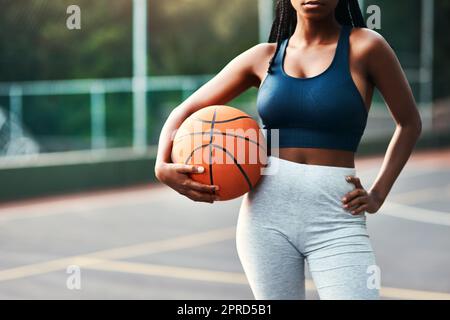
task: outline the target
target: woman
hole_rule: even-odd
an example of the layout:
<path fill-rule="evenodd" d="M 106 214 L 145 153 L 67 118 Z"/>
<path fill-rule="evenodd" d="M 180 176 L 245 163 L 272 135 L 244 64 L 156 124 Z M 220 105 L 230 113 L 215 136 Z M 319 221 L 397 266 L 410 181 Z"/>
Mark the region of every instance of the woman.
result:
<path fill-rule="evenodd" d="M 379 299 L 379 287 L 371 281 L 377 268 L 374 254 L 366 228 L 366 213 L 375 213 L 379 210 L 408 159 L 421 132 L 421 121 L 411 90 L 393 50 L 378 33 L 366 29 L 357 0 L 278 0 L 277 11 L 269 42 L 257 45 L 235 58 L 215 77 L 192 95 L 171 113 L 161 133 L 155 172 L 158 179 L 194 201 L 212 202 L 218 199 L 214 192 L 218 186 L 198 184 L 185 174 L 202 172 L 202 168 L 170 163 L 171 134 L 193 112 L 210 105 L 225 104 L 252 86 L 259 87 L 257 105 L 259 114 L 268 133 L 278 130 L 278 146 L 273 147 L 279 156 L 269 156 L 269 166 L 275 164 L 279 170 L 274 175 L 265 175 L 254 189 L 245 195 L 240 210 L 237 231 L 237 249 L 245 272 L 256 299 L 305 299 L 304 262 L 307 261 L 312 277 L 321 299 Z M 375 86 L 379 89 L 397 125 L 380 172 L 370 189 L 365 190 L 356 174 L 354 157 L 364 130 Z"/>

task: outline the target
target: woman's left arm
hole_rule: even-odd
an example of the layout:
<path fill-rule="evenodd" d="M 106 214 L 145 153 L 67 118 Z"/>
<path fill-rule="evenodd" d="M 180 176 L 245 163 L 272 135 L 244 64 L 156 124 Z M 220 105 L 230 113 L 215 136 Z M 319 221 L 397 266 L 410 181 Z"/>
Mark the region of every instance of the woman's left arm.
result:
<path fill-rule="evenodd" d="M 355 184 L 356 188 L 342 199 L 344 208 L 351 210 L 351 214 L 360 214 L 364 211 L 371 213 L 377 212 L 387 197 L 394 183 L 400 174 L 410 156 L 421 133 L 422 123 L 412 91 L 396 55 L 390 46 L 381 35 L 369 30 L 365 31 L 370 34 L 371 42 L 367 51 L 365 62 L 368 77 L 372 83 L 381 93 L 396 124 L 396 129 L 387 149 L 380 172 L 369 190 L 365 191 L 358 177 L 353 177 L 346 180 Z"/>

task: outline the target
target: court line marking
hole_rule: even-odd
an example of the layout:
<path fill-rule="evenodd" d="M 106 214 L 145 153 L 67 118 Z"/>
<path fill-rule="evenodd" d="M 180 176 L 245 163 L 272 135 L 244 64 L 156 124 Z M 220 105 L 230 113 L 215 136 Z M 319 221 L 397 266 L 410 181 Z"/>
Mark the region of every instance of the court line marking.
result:
<path fill-rule="evenodd" d="M 231 284 L 248 285 L 248 284 L 245 274 L 238 272 L 233 272 L 219 271 L 196 268 L 180 267 L 165 265 L 149 264 L 110 260 L 85 258 L 81 257 L 81 259 L 76 261 L 87 267 L 86 269 L 115 272 L 135 274 L 173 278 L 198 281 L 213 282 Z"/>
<path fill-rule="evenodd" d="M 158 190 L 152 189 L 147 190 L 129 191 L 123 193 L 99 195 L 95 197 L 91 197 L 78 199 L 60 199 L 50 203 L 45 203 L 30 205 L 26 205 L 8 208 L 0 208 L 0 223 L 29 218 L 35 218 L 74 213 L 84 213 L 114 207 L 124 207 L 149 204 L 156 200 L 160 200 L 162 196 L 170 197 L 173 194 L 170 188 L 163 187 Z M 399 208 L 402 203 L 396 203 L 396 201 L 403 202 L 406 198 L 410 197 L 414 199 L 432 197 L 433 188 L 428 188 L 392 195 L 391 199 L 397 200 L 394 202 L 388 201 L 383 205 L 382 210 L 387 208 L 386 214 L 396 217 L 417 222 L 449 226 L 448 213 L 427 209 L 408 207 Z M 417 175 L 426 174 L 432 171 L 439 171 L 439 169 L 429 168 L 420 170 L 425 172 L 411 172 Z M 392 212 L 392 207 L 413 212 L 415 214 L 403 214 L 400 212 Z M 436 188 L 439 193 L 442 194 L 442 188 Z M 445 189 L 450 192 L 449 185 Z M 402 172 L 403 179 L 406 172 Z M 368 171 L 366 168 L 363 172 Z"/>
<path fill-rule="evenodd" d="M 425 168 L 414 165 L 410 165 L 406 167 L 402 171 L 398 179 L 398 180 L 405 179 L 414 179 L 421 176 L 443 172 L 448 172 L 448 168 L 442 167 L 441 166 L 437 167 Z M 363 177 L 371 177 L 367 180 L 375 180 L 376 176 L 377 176 L 381 169 L 381 163 L 379 166 L 375 167 L 372 166 L 368 167 L 361 165 L 358 166 L 358 163 L 356 163 L 356 175 Z"/>
<path fill-rule="evenodd" d="M 392 202 L 386 202 L 382 207 L 379 214 L 412 221 L 443 226 L 450 226 L 450 213 L 421 208 L 416 207 Z"/>
<path fill-rule="evenodd" d="M 234 283 L 239 284 L 248 284 L 244 274 L 188 268 L 154 265 L 139 264 L 112 260 L 130 258 L 142 255 L 172 251 L 233 239 L 236 231 L 235 227 L 230 227 L 163 240 L 159 240 L 136 245 L 127 246 L 81 255 L 7 269 L 0 271 L 0 282 L 28 277 L 66 269 L 69 265 L 77 265 L 83 268 L 100 270 L 143 274 L 197 280 Z M 450 299 L 450 294 L 438 292 L 382 287 L 380 293 L 384 297 L 403 299 Z M 307 291 L 315 288 L 313 281 L 307 279 L 305 284 Z"/>
<path fill-rule="evenodd" d="M 0 282 L 10 280 L 20 279 L 31 276 L 43 274 L 59 270 L 64 269 L 78 261 L 82 266 L 87 267 L 82 263 L 88 263 L 97 259 L 123 259 L 150 254 L 180 250 L 228 240 L 235 238 L 236 228 L 234 227 L 217 229 L 168 239 L 152 241 L 144 243 L 99 251 L 87 254 L 73 256 L 54 260 L 15 267 L 8 269 L 0 270 Z"/>
<path fill-rule="evenodd" d="M 102 199 L 94 204 L 89 204 L 83 203 L 73 206 L 61 204 L 50 210 L 43 213 L 30 212 L 20 213 L 15 213 L 10 212 L 6 214 L 2 214 L 0 209 L 0 222 L 7 222 L 20 219 L 43 217 L 54 215 L 73 213 L 80 213 L 92 211 L 100 209 L 105 209 L 111 207 L 123 207 L 150 203 L 154 200 L 146 198 L 143 194 L 138 197 L 133 197 L 125 201 L 121 199 L 110 200 L 106 201 Z M 428 209 L 415 207 L 404 204 L 387 201 L 383 205 L 379 213 L 394 217 L 417 222 L 445 226 L 450 226 L 450 213 Z M 400 196 L 403 194 L 399 194 L 395 196 Z"/>
<path fill-rule="evenodd" d="M 116 272 L 160 277 L 173 278 L 196 281 L 213 282 L 229 284 L 245 285 L 249 285 L 245 274 L 240 272 L 232 272 L 220 271 L 187 267 L 177 267 L 164 265 L 137 263 L 122 261 L 102 260 L 98 260 L 95 262 L 93 261 L 87 265 L 87 269 L 102 271 Z M 305 282 L 305 286 L 306 290 L 316 290 L 312 280 L 306 279 Z"/>
<path fill-rule="evenodd" d="M 449 185 L 438 187 L 433 187 L 416 190 L 409 191 L 391 195 L 390 198 L 392 202 L 408 205 L 414 205 L 422 202 L 429 201 L 436 199 L 440 199 L 443 197 L 450 197 L 450 183 Z"/>
<path fill-rule="evenodd" d="M 402 178 L 410 179 L 429 174 L 433 174 L 438 173 L 444 171 L 448 171 L 448 169 L 440 166 L 436 168 L 437 167 L 428 168 L 424 168 L 419 165 L 415 164 L 412 164 L 403 171 L 401 173 L 399 177 L 399 179 L 404 179 Z"/>
<path fill-rule="evenodd" d="M 91 198 L 67 199 L 61 199 L 55 200 L 49 203 L 44 203 L 29 205 L 20 205 L 16 207 L 4 208 L 0 208 L 0 222 L 7 222 L 20 219 L 44 217 L 49 216 L 76 213 L 83 213 L 96 210 L 105 209 L 113 207 L 123 207 L 147 204 L 171 195 L 172 190 L 168 188 L 162 188 L 156 192 L 154 189 L 125 192 L 124 193 L 99 195 Z"/>
<path fill-rule="evenodd" d="M 242 285 L 249 285 L 245 274 L 238 272 L 233 272 L 215 271 L 206 269 L 168 266 L 167 265 L 147 264 L 121 261 L 101 260 L 86 262 L 86 268 L 92 270 L 114 272 L 171 278 L 196 281 L 212 282 Z M 450 300 L 450 293 L 388 287 L 382 287 L 380 290 L 380 296 L 387 298 L 413 300 Z M 316 287 L 311 279 L 305 279 L 305 289 L 309 291 L 316 291 Z"/>
<path fill-rule="evenodd" d="M 114 207 L 124 207 L 151 203 L 156 198 L 161 199 L 161 192 L 151 193 L 147 191 L 140 191 L 134 194 L 126 194 L 114 197 L 109 196 L 101 196 L 94 199 L 84 200 L 80 202 L 70 199 L 68 203 L 62 200 L 50 205 L 46 204 L 40 204 L 35 207 L 0 209 L 0 222 L 7 222 L 20 219 L 42 217 L 72 213 L 81 213 Z M 424 223 L 437 225 L 450 226 L 450 213 L 428 209 L 414 207 L 406 204 L 387 201 L 382 205 L 381 213 L 398 218 Z M 414 199 L 421 198 L 420 193 L 427 194 L 421 197 L 431 197 L 434 191 L 439 191 L 442 196 L 442 188 L 430 188 L 393 195 L 392 198 L 397 201 L 408 198 Z M 169 189 L 165 190 L 160 190 L 167 193 L 163 195 L 168 195 Z M 35 212 L 39 210 L 46 212 Z"/>
<path fill-rule="evenodd" d="M 380 291 L 380 295 L 383 297 L 395 299 L 414 300 L 450 300 L 450 293 L 440 292 L 428 291 L 408 289 L 389 287 L 381 287 Z"/>

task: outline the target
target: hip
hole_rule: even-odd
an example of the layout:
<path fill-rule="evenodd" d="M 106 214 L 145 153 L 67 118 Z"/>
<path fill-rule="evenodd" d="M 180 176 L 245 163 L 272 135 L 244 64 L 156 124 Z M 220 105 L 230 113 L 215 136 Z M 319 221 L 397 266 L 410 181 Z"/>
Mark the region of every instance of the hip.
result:
<path fill-rule="evenodd" d="M 283 217 L 287 220 L 293 219 L 297 222 L 303 220 L 307 223 L 339 222 L 355 224 L 365 224 L 365 212 L 357 216 L 352 215 L 342 207 L 341 198 L 356 187 L 347 181 L 345 177 L 357 175 L 355 168 L 314 165 L 298 163 L 270 156 L 268 160 L 268 166 L 256 187 L 244 196 L 240 213 L 248 215 L 253 219 L 272 217 L 277 220 Z"/>

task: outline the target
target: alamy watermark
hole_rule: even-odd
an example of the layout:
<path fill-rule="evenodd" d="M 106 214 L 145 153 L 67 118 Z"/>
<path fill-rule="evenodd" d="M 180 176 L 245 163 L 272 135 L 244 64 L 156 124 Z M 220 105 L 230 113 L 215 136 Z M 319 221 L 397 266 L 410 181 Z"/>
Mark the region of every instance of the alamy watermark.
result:
<path fill-rule="evenodd" d="M 66 27 L 70 30 L 80 30 L 81 28 L 81 8 L 77 5 L 71 5 L 67 7 L 66 13 L 69 15 L 66 20 Z"/>
<path fill-rule="evenodd" d="M 66 20 L 66 25 L 69 30 L 81 30 L 81 8 L 77 5 L 71 5 L 67 7 L 66 13 L 69 15 Z M 377 5 L 368 5 L 366 11 L 366 13 L 368 16 L 366 23 L 369 29 L 373 29 L 381 30 L 381 8 Z"/>
<path fill-rule="evenodd" d="M 380 30 L 381 28 L 381 8 L 377 5 L 369 5 L 367 8 L 366 13 L 370 16 L 368 16 L 366 24 L 369 29 L 375 29 Z"/>
<path fill-rule="evenodd" d="M 370 290 L 380 290 L 381 286 L 381 270 L 379 266 L 375 265 L 371 265 L 367 267 L 366 273 L 370 275 L 368 276 L 367 281 L 367 288 Z"/>
<path fill-rule="evenodd" d="M 67 289 L 72 290 L 81 290 L 81 270 L 80 266 L 76 265 L 71 265 L 67 267 L 66 272 L 66 273 L 70 275 L 67 277 L 66 284 Z"/>

